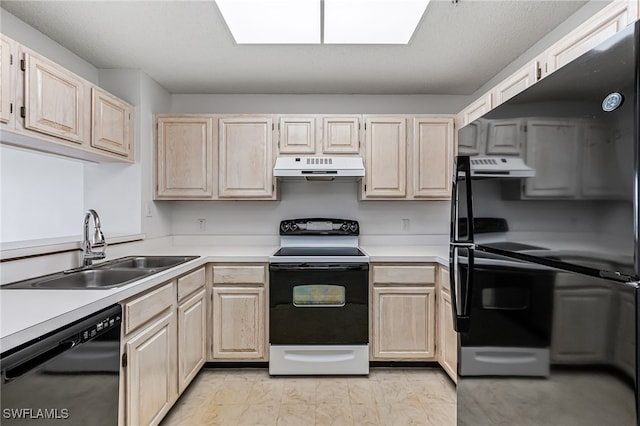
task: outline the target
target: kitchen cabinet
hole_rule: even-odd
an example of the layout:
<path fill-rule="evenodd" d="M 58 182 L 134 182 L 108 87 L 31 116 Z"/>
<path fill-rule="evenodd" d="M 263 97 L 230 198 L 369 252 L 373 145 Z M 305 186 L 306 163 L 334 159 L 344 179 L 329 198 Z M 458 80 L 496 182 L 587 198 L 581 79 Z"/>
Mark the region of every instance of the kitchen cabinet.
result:
<path fill-rule="evenodd" d="M 14 94 L 12 93 L 14 86 L 12 77 L 14 50 L 14 44 L 12 40 L 0 34 L 0 122 L 5 123 L 9 123 L 11 120 L 13 112 L 13 98 Z"/>
<path fill-rule="evenodd" d="M 1 35 L 0 42 L 0 56 L 2 61 L 0 72 L 0 126 L 3 134 L 2 143 L 39 151 L 95 162 L 134 162 L 132 106 L 39 54 Z"/>
<path fill-rule="evenodd" d="M 493 107 L 493 97 L 491 92 L 489 92 L 480 98 L 475 101 L 462 110 L 458 115 L 458 128 L 462 127 L 472 122 L 486 113 L 490 111 Z"/>
<path fill-rule="evenodd" d="M 265 265 L 223 264 L 217 264 L 212 267 L 213 285 L 212 289 L 211 342 L 211 353 L 210 360 L 215 361 L 266 361 L 268 357 L 266 349 L 267 340 L 266 301 L 266 294 L 267 278 Z"/>
<path fill-rule="evenodd" d="M 371 279 L 373 283 L 371 297 L 372 332 L 370 337 L 371 347 L 371 360 L 436 360 L 435 349 L 435 266 L 418 264 L 400 265 L 374 264 L 371 269 Z"/>
<path fill-rule="evenodd" d="M 580 134 L 580 124 L 575 121 L 565 121 L 545 119 L 527 120 L 525 159 L 526 164 L 536 170 L 536 176 L 524 180 L 523 198 L 550 197 L 574 198 L 578 193 L 578 163 L 576 165 L 578 145 Z"/>
<path fill-rule="evenodd" d="M 133 135 L 131 131 L 132 108 L 130 105 L 107 92 L 94 86 L 91 90 L 92 100 L 91 146 L 95 148 L 111 152 L 118 155 L 133 159 L 132 144 L 132 139 Z"/>
<path fill-rule="evenodd" d="M 459 128 L 458 143 L 458 153 L 455 155 L 483 155 L 485 150 L 485 143 L 486 135 L 484 127 L 476 123 L 470 124 L 483 115 L 492 109 L 492 93 L 489 92 L 462 110 L 456 117 L 455 123 L 458 130 Z"/>
<path fill-rule="evenodd" d="M 198 270 L 178 279 L 178 307 L 177 311 L 178 331 L 178 391 L 180 395 L 185 390 L 204 364 L 206 359 L 207 323 L 207 317 L 205 281 L 205 268 Z"/>
<path fill-rule="evenodd" d="M 406 169 L 407 165 L 406 158 L 406 118 L 394 116 L 365 116 L 365 166 L 366 174 L 364 182 L 363 198 L 386 197 L 406 197 Z"/>
<path fill-rule="evenodd" d="M 89 123 L 84 113 L 89 111 L 85 94 L 89 89 L 85 81 L 60 66 L 33 52 L 24 52 L 24 69 L 25 73 L 24 88 L 25 115 L 24 128 L 54 136 L 80 144 L 86 143 L 89 138 L 84 126 Z"/>
<path fill-rule="evenodd" d="M 279 120 L 279 154 L 286 154 L 329 155 L 344 154 L 360 154 L 360 140 L 359 136 L 360 122 L 360 115 L 319 115 L 280 115 Z"/>
<path fill-rule="evenodd" d="M 216 153 L 214 146 L 215 122 L 211 116 L 199 115 L 181 115 L 177 116 L 165 115 L 159 115 L 157 119 L 156 152 L 157 165 L 156 170 L 156 199 L 210 199 L 214 197 L 214 191 L 216 187 L 214 179 L 214 165 Z"/>
<path fill-rule="evenodd" d="M 227 117 L 219 118 L 219 179 L 218 197 L 226 198 L 276 199 L 275 182 L 273 175 L 274 158 L 273 153 L 273 140 L 274 120 L 272 116 L 257 116 Z"/>
<path fill-rule="evenodd" d="M 431 117 L 426 116 L 413 118 L 413 162 L 412 166 L 413 182 L 409 195 L 416 198 L 449 199 L 451 195 L 451 181 L 453 162 L 453 133 L 454 119 L 449 117 Z"/>
<path fill-rule="evenodd" d="M 522 153 L 523 142 L 524 136 L 522 119 L 505 119 L 503 120 L 491 120 L 487 125 L 487 140 L 486 153 L 490 155 L 515 155 L 520 156 Z"/>
<path fill-rule="evenodd" d="M 638 3 L 634 0 L 616 0 L 597 13 L 546 51 L 546 68 L 543 77 L 555 71 L 623 29 L 630 23 L 636 20 L 638 15 Z"/>
<path fill-rule="evenodd" d="M 532 85 L 541 78 L 541 63 L 540 59 L 534 59 L 523 67 L 516 71 L 497 85 L 492 90 L 492 95 L 494 102 L 494 108 L 500 105 Z"/>
<path fill-rule="evenodd" d="M 439 265 L 438 270 L 438 325 L 437 354 L 438 360 L 441 366 L 454 382 L 457 382 L 457 334 L 453 326 L 453 314 L 450 287 L 449 270 Z"/>
<path fill-rule="evenodd" d="M 159 423 L 178 397 L 177 384 L 177 343 L 176 336 L 177 330 L 175 304 L 176 291 L 175 282 L 171 282 L 124 303 L 123 308 L 124 331 L 123 348 L 123 370 L 126 420 L 126 425 L 155 425 Z"/>

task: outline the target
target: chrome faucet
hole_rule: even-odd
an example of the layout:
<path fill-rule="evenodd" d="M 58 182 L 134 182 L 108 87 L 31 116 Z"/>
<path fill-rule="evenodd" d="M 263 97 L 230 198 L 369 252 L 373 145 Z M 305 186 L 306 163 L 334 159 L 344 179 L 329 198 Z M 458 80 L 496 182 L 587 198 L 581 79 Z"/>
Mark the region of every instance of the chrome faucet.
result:
<path fill-rule="evenodd" d="M 105 258 L 106 254 L 105 252 L 106 244 L 101 228 L 100 219 L 96 211 L 92 209 L 88 209 L 85 214 L 83 224 L 83 239 L 82 243 L 83 257 L 82 262 L 84 267 L 90 266 L 94 260 Z M 90 240 L 89 235 L 89 222 L 91 218 L 93 218 L 94 224 L 94 231 L 93 240 Z M 101 247 L 103 251 L 92 251 L 96 247 Z"/>

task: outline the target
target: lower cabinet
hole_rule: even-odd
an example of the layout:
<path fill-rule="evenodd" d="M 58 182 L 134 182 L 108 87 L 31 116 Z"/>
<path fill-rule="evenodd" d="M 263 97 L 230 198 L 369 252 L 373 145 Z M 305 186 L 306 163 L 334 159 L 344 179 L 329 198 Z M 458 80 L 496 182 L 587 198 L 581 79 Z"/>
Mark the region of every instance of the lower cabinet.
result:
<path fill-rule="evenodd" d="M 457 334 L 453 326 L 452 302 L 450 290 L 449 270 L 440 266 L 438 274 L 439 285 L 438 318 L 438 323 L 437 356 L 440 364 L 454 382 L 457 382 Z"/>
<path fill-rule="evenodd" d="M 123 302 L 123 329 L 120 398 L 121 403 L 119 424 L 132 426 L 157 425 L 169 411 L 177 399 L 204 364 L 206 352 L 206 323 L 205 270 L 202 268 Z"/>
<path fill-rule="evenodd" d="M 266 361 L 268 357 L 266 349 L 267 342 L 266 309 L 266 291 L 267 285 L 266 264 L 253 265 L 226 264 L 213 266 L 212 271 L 213 279 L 211 313 L 211 361 Z"/>
<path fill-rule="evenodd" d="M 435 360 L 435 323 L 436 319 L 435 308 L 435 266 L 427 265 L 396 265 L 374 264 L 371 269 L 372 294 L 371 301 L 372 332 L 370 337 L 371 360 Z"/>

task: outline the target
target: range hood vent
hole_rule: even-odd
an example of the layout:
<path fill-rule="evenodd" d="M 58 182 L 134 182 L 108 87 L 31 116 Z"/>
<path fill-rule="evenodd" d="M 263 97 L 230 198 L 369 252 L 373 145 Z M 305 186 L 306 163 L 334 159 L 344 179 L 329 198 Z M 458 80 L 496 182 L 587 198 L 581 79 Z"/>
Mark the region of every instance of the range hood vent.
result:
<path fill-rule="evenodd" d="M 482 157 L 470 157 L 471 177 L 478 177 L 519 178 L 535 177 L 535 170 L 525 164 L 523 160 L 519 157 L 507 157 L 486 156 Z"/>
<path fill-rule="evenodd" d="M 283 156 L 277 158 L 274 169 L 274 176 L 282 180 L 297 180 L 320 181 L 343 180 L 358 180 L 365 176 L 365 171 L 362 158 L 358 156 Z"/>

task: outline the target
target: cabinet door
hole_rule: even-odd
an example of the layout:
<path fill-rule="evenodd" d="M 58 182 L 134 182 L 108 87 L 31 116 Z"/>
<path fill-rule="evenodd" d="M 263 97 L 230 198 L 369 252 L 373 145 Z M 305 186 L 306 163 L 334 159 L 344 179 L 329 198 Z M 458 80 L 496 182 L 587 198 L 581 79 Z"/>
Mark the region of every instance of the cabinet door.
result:
<path fill-rule="evenodd" d="M 328 154 L 359 154 L 359 126 L 360 116 L 323 116 L 323 132 L 322 136 L 323 142 L 323 153 Z"/>
<path fill-rule="evenodd" d="M 503 103 L 532 85 L 540 78 L 541 74 L 540 62 L 537 59 L 530 62 L 497 85 L 493 90 L 494 107 L 496 107 Z"/>
<path fill-rule="evenodd" d="M 560 197 L 571 198 L 577 196 L 577 165 L 579 126 L 577 122 L 545 120 L 528 120 L 526 135 L 526 164 L 536 170 L 536 176 L 524 180 L 524 197 Z"/>
<path fill-rule="evenodd" d="M 402 287 L 382 286 L 373 288 L 373 328 L 372 338 L 373 342 L 372 359 L 433 359 L 435 355 L 435 291 L 433 287 Z"/>
<path fill-rule="evenodd" d="M 5 123 L 9 123 L 11 116 L 11 105 L 13 101 L 11 78 L 12 41 L 0 35 L 0 122 Z"/>
<path fill-rule="evenodd" d="M 169 410 L 177 397 L 176 374 L 176 323 L 175 312 L 171 312 L 152 324 L 124 345 L 128 359 L 126 370 L 126 408 L 128 425 L 157 425 Z"/>
<path fill-rule="evenodd" d="M 281 116 L 279 120 L 279 152 L 282 154 L 314 154 L 316 151 L 316 117 L 292 116 Z"/>
<path fill-rule="evenodd" d="M 85 82 L 81 79 L 68 71 L 34 53 L 27 52 L 24 56 L 26 62 L 25 77 L 25 105 L 26 111 L 24 127 L 28 129 L 51 135 L 81 144 L 85 142 L 85 109 L 90 108 L 85 103 Z"/>
<path fill-rule="evenodd" d="M 523 126 L 522 121 L 518 119 L 506 119 L 504 120 L 491 120 L 487 126 L 487 144 L 486 153 L 492 155 L 522 155 Z"/>
<path fill-rule="evenodd" d="M 127 157 L 133 155 L 131 148 L 131 106 L 125 102 L 98 88 L 92 87 L 92 129 L 91 146 Z"/>
<path fill-rule="evenodd" d="M 240 198 L 264 198 L 271 199 L 274 193 L 272 143 L 273 119 L 261 117 L 244 117 L 242 118 L 220 118 L 219 123 L 219 197 Z"/>
<path fill-rule="evenodd" d="M 491 93 L 488 93 L 483 96 L 475 101 L 464 109 L 460 114 L 461 121 L 461 125 L 464 126 L 468 124 L 490 111 L 493 106 Z"/>
<path fill-rule="evenodd" d="M 626 27 L 628 23 L 632 22 L 636 19 L 637 11 L 637 6 L 630 1 L 613 1 L 613 2 L 591 18 L 582 25 L 548 49 L 547 54 L 546 75 L 553 72 L 612 36 Z"/>
<path fill-rule="evenodd" d="M 440 289 L 439 293 L 438 312 L 438 343 L 437 345 L 438 359 L 441 365 L 455 383 L 457 380 L 457 334 L 453 326 L 453 315 L 450 291 L 449 273 L 448 269 L 439 266 L 439 285 Z"/>
<path fill-rule="evenodd" d="M 205 290 L 203 289 L 183 303 L 178 306 L 178 391 L 180 395 L 183 392 L 199 371 L 204 364 L 206 356 L 206 321 Z"/>
<path fill-rule="evenodd" d="M 453 161 L 453 118 L 434 118 L 420 117 L 414 119 L 413 140 L 413 197 L 446 198 L 451 197 L 451 181 Z"/>
<path fill-rule="evenodd" d="M 364 194 L 364 198 L 387 197 L 406 197 L 406 119 L 395 117 L 365 117 L 365 168 L 366 172 Z"/>
<path fill-rule="evenodd" d="M 581 144 L 582 151 L 581 172 L 581 193 L 584 198 L 606 199 L 611 198 L 620 198 L 632 192 L 630 186 L 633 180 L 624 178 L 623 170 L 633 170 L 633 153 L 625 151 L 624 138 L 613 134 L 607 127 L 589 123 L 585 126 L 584 133 L 585 142 Z"/>
<path fill-rule="evenodd" d="M 607 320 L 611 304 L 611 289 L 601 289 L 557 289 L 554 294 L 554 305 L 551 355 L 552 361 L 564 363 L 599 363 L 607 360 L 607 337 L 610 332 Z"/>
<path fill-rule="evenodd" d="M 213 132 L 213 118 L 205 116 L 184 116 L 170 117 L 158 117 L 157 132 L 157 198 L 210 198 L 214 195 L 213 188 L 213 167 L 214 155 Z"/>
<path fill-rule="evenodd" d="M 212 295 L 213 299 L 212 308 L 213 316 L 212 321 L 213 333 L 212 354 L 214 359 L 253 360 L 266 360 L 265 349 L 265 287 L 214 287 Z"/>

